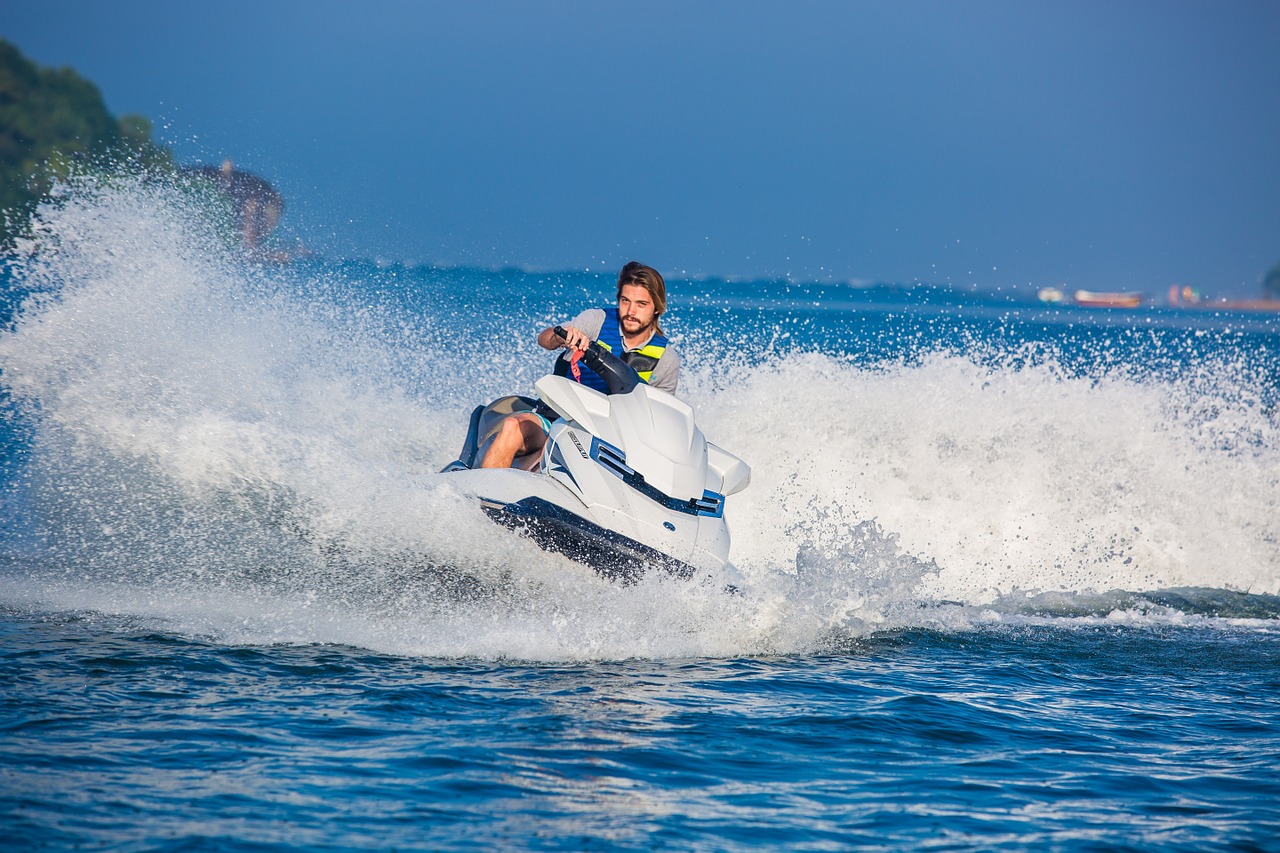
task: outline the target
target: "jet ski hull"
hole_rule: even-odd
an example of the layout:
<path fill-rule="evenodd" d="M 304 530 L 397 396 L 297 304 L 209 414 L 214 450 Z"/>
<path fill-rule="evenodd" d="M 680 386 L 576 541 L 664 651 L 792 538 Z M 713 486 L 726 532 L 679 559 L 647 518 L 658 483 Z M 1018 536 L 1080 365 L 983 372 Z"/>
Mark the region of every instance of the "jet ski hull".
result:
<path fill-rule="evenodd" d="M 503 504 L 482 500 L 483 510 L 495 521 L 526 536 L 545 550 L 557 552 L 589 567 L 605 577 L 628 584 L 636 581 L 648 568 L 657 568 L 683 579 L 691 577 L 696 570 L 693 566 L 644 544 L 595 523 L 543 498 L 531 497 L 513 503 Z"/>

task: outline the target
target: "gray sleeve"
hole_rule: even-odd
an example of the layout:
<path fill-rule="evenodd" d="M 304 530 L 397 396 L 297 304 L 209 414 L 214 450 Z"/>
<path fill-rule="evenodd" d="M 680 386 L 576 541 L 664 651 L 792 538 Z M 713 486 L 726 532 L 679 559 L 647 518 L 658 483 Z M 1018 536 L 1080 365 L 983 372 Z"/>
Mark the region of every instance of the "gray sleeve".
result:
<path fill-rule="evenodd" d="M 649 384 L 661 390 L 674 394 L 677 388 L 680 359 L 678 354 L 670 344 L 667 345 L 653 372 Z"/>
<path fill-rule="evenodd" d="M 585 310 L 569 321 L 568 325 L 575 327 L 594 340 L 598 338 L 605 322 L 605 312 L 601 309 L 593 308 Z"/>

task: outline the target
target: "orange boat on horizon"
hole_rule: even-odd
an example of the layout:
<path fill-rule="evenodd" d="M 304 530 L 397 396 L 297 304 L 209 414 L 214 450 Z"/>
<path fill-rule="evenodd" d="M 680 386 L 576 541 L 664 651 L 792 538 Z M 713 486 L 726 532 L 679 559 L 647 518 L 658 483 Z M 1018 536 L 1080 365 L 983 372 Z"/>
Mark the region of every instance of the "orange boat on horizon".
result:
<path fill-rule="evenodd" d="M 1095 292 L 1083 290 L 1076 290 L 1073 296 L 1073 300 L 1077 305 L 1089 307 L 1105 307 L 1136 308 L 1141 305 L 1142 297 L 1140 293 L 1131 292 L 1122 293 Z"/>

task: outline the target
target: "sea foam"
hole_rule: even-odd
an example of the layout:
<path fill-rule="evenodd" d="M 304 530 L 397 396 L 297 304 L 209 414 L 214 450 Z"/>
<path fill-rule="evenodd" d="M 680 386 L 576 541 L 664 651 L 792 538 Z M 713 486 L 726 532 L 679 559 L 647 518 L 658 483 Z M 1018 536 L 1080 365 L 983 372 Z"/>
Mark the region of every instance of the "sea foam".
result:
<path fill-rule="evenodd" d="M 1280 447 L 1274 418 L 1251 391 L 1248 362 L 1204 359 L 1193 375 L 1151 376 L 1117 366 L 1086 374 L 1064 368 L 1053 352 L 928 350 L 897 360 L 868 362 L 845 353 L 728 347 L 714 335 L 688 336 L 682 387 L 709 438 L 748 460 L 753 484 L 728 502 L 736 574 L 684 583 L 656 574 L 623 588 L 493 525 L 436 471 L 456 454 L 469 407 L 496 393 L 527 390 L 546 359 L 511 331 L 546 319 L 516 298 L 502 324 L 466 307 L 433 270 L 413 271 L 412 286 L 438 292 L 469 333 L 379 300 L 372 266 L 314 262 L 290 269 L 248 265 L 234 255 L 188 196 L 162 185 L 74 183 L 41 210 L 36 236 L 11 270 L 14 286 L 30 295 L 0 345 L 0 372 L 28 436 L 25 465 L 9 486 L 35 549 L 12 562 L 1 583 L 12 606 L 106 612 L 225 642 L 342 642 L 405 654 L 556 659 L 761 654 L 829 647 L 881 630 L 922 626 L 948 629 L 1027 618 L 1027 603 L 1054 592 L 1075 596 L 1189 587 L 1280 594 Z M 1119 609 L 1133 611 L 1132 599 L 1108 598 Z"/>

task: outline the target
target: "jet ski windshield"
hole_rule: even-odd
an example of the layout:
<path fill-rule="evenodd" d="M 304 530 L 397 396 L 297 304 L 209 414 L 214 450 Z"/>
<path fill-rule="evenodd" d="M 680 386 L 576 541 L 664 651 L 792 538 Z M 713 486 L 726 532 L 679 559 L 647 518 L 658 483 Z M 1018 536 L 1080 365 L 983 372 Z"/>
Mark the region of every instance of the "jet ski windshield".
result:
<path fill-rule="evenodd" d="M 580 360 L 602 377 L 608 389 L 608 394 L 625 394 L 631 392 L 635 387 L 643 382 L 636 371 L 616 354 L 600 345 L 598 341 L 593 341 L 584 352 Z M 567 335 L 562 327 L 556 326 L 553 331 L 563 339 Z"/>

